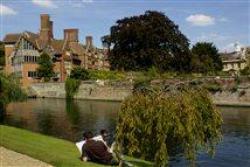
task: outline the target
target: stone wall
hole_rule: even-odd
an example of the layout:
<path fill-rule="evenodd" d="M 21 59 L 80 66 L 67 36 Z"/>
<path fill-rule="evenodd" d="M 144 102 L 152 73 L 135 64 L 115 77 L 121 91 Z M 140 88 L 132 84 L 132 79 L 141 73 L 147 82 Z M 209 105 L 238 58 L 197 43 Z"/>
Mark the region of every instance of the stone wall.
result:
<path fill-rule="evenodd" d="M 121 86 L 101 85 L 100 85 L 96 83 L 82 83 L 79 88 L 79 90 L 75 97 L 77 99 L 98 100 L 100 100 L 121 101 L 132 93 L 132 88 L 125 86 L 127 87 Z M 31 85 L 27 91 L 29 96 L 38 97 L 59 98 L 65 98 L 66 93 L 64 87 L 64 83 L 36 83 Z"/>
<path fill-rule="evenodd" d="M 222 105 L 241 106 L 250 106 L 250 87 L 248 88 L 241 88 L 234 92 L 226 91 L 218 92 L 214 94 L 212 94 L 213 102 L 214 100 L 215 104 Z"/>
<path fill-rule="evenodd" d="M 122 85 L 112 85 L 110 84 L 106 85 L 102 85 L 95 83 L 82 83 L 79 88 L 79 90 L 75 97 L 76 99 L 95 100 L 119 101 L 123 100 L 127 97 L 132 94 L 132 87 L 127 85 L 126 86 Z M 233 105 L 250 106 L 250 85 L 239 87 L 235 92 L 227 91 L 218 92 L 214 93 L 211 93 L 213 99 L 216 104 L 221 105 Z M 37 97 L 60 98 L 65 98 L 66 92 L 65 94 L 64 83 L 36 83 L 32 84 L 28 90 L 28 95 L 31 96 Z"/>

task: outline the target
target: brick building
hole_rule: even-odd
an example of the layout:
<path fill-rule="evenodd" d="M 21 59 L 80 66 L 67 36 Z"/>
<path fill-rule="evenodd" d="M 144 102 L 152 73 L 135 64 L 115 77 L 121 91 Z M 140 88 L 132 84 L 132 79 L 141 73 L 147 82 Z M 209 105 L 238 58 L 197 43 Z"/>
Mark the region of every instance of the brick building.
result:
<path fill-rule="evenodd" d="M 64 29 L 64 39 L 55 39 L 53 33 L 53 23 L 50 19 L 50 16 L 47 14 L 40 14 L 40 33 L 34 33 L 27 31 L 21 33 L 9 34 L 5 36 L 3 41 L 5 46 L 5 60 L 6 64 L 4 69 L 7 74 L 14 73 L 21 78 L 21 82 L 23 85 L 25 87 L 32 83 L 41 82 L 41 79 L 37 77 L 37 73 L 36 70 L 38 66 L 37 62 L 39 57 L 42 53 L 46 53 L 50 55 L 52 60 L 54 64 L 54 71 L 56 74 L 56 76 L 52 78 L 53 81 L 62 82 L 70 75 L 70 72 L 74 67 L 79 66 L 86 69 L 109 70 L 109 64 L 107 60 L 107 55 L 105 50 L 98 48 L 93 45 L 93 41 L 91 36 L 87 36 L 86 39 L 85 44 L 80 43 L 78 37 L 79 29 Z"/>

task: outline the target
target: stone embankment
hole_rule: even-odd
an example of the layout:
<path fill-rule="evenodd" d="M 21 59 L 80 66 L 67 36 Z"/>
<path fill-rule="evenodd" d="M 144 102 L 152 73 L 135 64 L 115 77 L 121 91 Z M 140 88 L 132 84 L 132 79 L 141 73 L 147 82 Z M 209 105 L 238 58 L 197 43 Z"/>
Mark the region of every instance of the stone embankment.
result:
<path fill-rule="evenodd" d="M 75 97 L 75 99 L 96 100 L 120 101 L 121 101 L 128 96 L 131 95 L 132 91 L 132 87 L 128 85 L 121 85 L 109 84 L 107 85 L 101 84 L 94 82 L 83 82 L 80 86 L 78 92 Z M 64 83 L 38 83 L 30 86 L 28 90 L 28 95 L 32 97 L 37 97 L 44 98 L 42 97 L 51 98 L 64 98 L 66 97 L 66 93 L 64 87 Z"/>
<path fill-rule="evenodd" d="M 249 86 L 246 88 L 238 88 L 238 90 L 234 92 L 228 91 L 224 91 L 218 92 L 214 94 L 212 94 L 212 97 L 215 103 L 215 104 L 220 105 L 240 106 L 250 106 L 250 83 Z"/>
<path fill-rule="evenodd" d="M 93 82 L 84 82 L 80 85 L 78 93 L 77 93 L 74 99 L 97 100 L 118 101 L 122 101 L 127 97 L 132 94 L 133 88 L 132 84 L 124 84 L 118 83 L 108 84 Z M 226 84 L 223 80 L 222 89 L 215 92 L 211 92 L 212 97 L 215 103 L 219 105 L 233 105 L 250 106 L 250 83 L 245 83 L 238 85 L 236 90 L 232 85 L 233 85 L 231 81 Z M 64 83 L 38 83 L 30 86 L 28 90 L 29 96 L 43 98 L 43 97 L 50 98 L 65 98 L 66 93 L 64 87 Z M 172 85 L 171 81 L 168 85 Z M 231 88 L 230 86 L 231 83 Z"/>

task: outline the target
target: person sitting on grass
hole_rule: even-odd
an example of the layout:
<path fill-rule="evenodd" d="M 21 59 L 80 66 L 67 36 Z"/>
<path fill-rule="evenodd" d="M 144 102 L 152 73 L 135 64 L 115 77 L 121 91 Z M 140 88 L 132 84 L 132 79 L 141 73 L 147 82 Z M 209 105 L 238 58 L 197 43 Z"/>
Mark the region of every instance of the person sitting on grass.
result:
<path fill-rule="evenodd" d="M 91 139 L 98 141 L 101 141 L 107 146 L 109 151 L 112 152 L 110 147 L 109 147 L 107 143 L 108 131 L 106 129 L 102 129 L 100 132 L 100 135 L 95 136 Z M 76 145 L 82 155 L 82 148 L 86 141 L 85 140 L 84 134 L 86 133 L 83 133 L 83 140 L 82 140 L 78 142 L 76 142 Z"/>
<path fill-rule="evenodd" d="M 81 159 L 83 161 L 90 161 L 108 165 L 118 165 L 119 163 L 116 159 L 110 151 L 109 153 L 108 147 L 101 141 L 96 140 L 92 139 L 93 137 L 93 135 L 91 131 L 84 133 L 85 143 L 82 148 L 82 152 Z"/>

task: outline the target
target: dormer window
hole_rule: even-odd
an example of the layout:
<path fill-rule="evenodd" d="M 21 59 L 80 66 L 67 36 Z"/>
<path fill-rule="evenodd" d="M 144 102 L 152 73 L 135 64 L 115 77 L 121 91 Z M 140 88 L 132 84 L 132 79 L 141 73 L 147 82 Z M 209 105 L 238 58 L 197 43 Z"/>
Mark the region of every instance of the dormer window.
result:
<path fill-rule="evenodd" d="M 34 50 L 34 48 L 32 44 L 26 40 L 22 38 L 20 44 L 20 48 L 23 49 L 30 50 Z"/>

